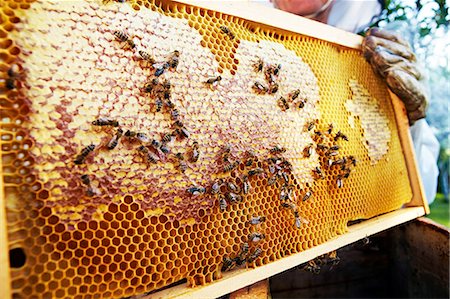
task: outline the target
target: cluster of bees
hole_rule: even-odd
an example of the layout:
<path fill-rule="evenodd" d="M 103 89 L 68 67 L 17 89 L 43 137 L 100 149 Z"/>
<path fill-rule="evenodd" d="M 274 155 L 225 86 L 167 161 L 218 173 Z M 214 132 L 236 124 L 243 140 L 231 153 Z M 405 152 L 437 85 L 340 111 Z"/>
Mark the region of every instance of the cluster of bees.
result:
<path fill-rule="evenodd" d="M 329 171 L 337 169 L 340 170 L 334 179 L 336 183 L 337 188 L 343 188 L 343 180 L 348 178 L 350 175 L 353 167 L 357 165 L 357 161 L 355 157 L 351 155 L 342 157 L 338 157 L 341 146 L 338 144 L 339 140 L 349 141 L 348 137 L 340 131 L 333 133 L 334 126 L 331 123 L 325 131 L 316 130 L 312 133 L 312 137 L 316 144 L 316 151 L 321 158 L 321 165 L 326 167 Z M 315 179 L 324 179 L 324 175 L 322 169 L 318 166 L 313 171 L 313 175 Z M 311 155 L 313 148 L 313 143 L 304 148 L 303 153 L 304 157 L 308 157 Z M 307 131 L 312 131 L 315 125 L 315 120 L 307 124 Z"/>
<path fill-rule="evenodd" d="M 279 89 L 279 85 L 276 81 L 280 73 L 281 68 L 281 64 L 266 64 L 261 58 L 257 58 L 257 61 L 253 64 L 254 70 L 257 73 L 263 72 L 266 84 L 257 81 L 252 85 L 253 90 L 259 94 L 275 94 Z M 282 111 L 288 110 L 291 106 L 295 106 L 299 108 L 303 108 L 307 102 L 307 98 L 300 97 L 301 89 L 296 89 L 288 94 L 287 97 L 280 96 L 277 102 L 278 105 Z"/>
<path fill-rule="evenodd" d="M 251 263 L 255 261 L 262 253 L 262 249 L 258 247 L 254 249 L 254 250 L 250 255 L 250 246 L 248 242 L 242 244 L 240 252 L 233 258 L 227 256 L 223 258 L 223 262 L 222 271 L 228 271 L 240 266 L 244 265 L 246 263 Z M 250 243 L 255 244 L 265 238 L 265 234 L 256 231 L 251 233 L 248 238 Z M 247 222 L 253 226 L 258 226 L 265 222 L 266 218 L 265 216 L 254 216 Z"/>
<path fill-rule="evenodd" d="M 294 192 L 295 188 L 294 184 L 290 182 L 290 175 L 292 171 L 292 164 L 281 156 L 287 149 L 276 146 L 269 150 L 271 156 L 266 161 L 267 168 L 269 172 L 269 177 L 266 183 L 271 186 L 276 184 L 280 186 L 279 199 L 281 203 L 281 207 L 291 210 L 293 214 L 295 227 L 299 229 L 303 223 L 308 223 L 308 221 L 300 216 L 297 205 L 297 199 Z M 307 191 L 303 197 L 303 201 L 308 200 L 312 195 L 312 191 Z"/>
<path fill-rule="evenodd" d="M 281 68 L 281 64 L 274 65 L 272 64 L 268 64 L 266 65 L 262 59 L 258 58 L 257 62 L 255 62 L 253 66 L 256 73 L 263 72 L 265 78 L 266 84 L 262 83 L 258 81 L 255 81 L 252 87 L 255 92 L 259 94 L 273 94 L 277 92 L 279 88 L 279 84 L 275 82 L 279 75 Z"/>
<path fill-rule="evenodd" d="M 302 270 L 316 274 L 319 274 L 323 266 L 330 266 L 329 270 L 332 270 L 335 266 L 339 264 L 340 260 L 340 259 L 337 255 L 337 251 L 333 251 L 326 254 L 319 256 L 316 258 L 307 262 L 305 265 L 299 266 Z"/>
<path fill-rule="evenodd" d="M 172 127 L 173 131 L 162 135 L 160 140 L 150 138 L 146 133 L 123 129 L 117 120 L 104 117 L 97 119 L 91 123 L 95 126 L 115 128 L 115 132 L 106 145 L 109 150 L 115 149 L 122 137 L 131 142 L 137 141 L 141 144 L 136 149 L 144 158 L 147 163 L 154 164 L 158 163 L 166 155 L 170 155 L 169 159 L 173 161 L 181 172 L 185 172 L 188 167 L 187 162 L 194 163 L 198 161 L 200 153 L 198 143 L 194 141 L 187 149 L 188 157 L 181 153 L 174 153 L 172 154 L 168 146 L 170 142 L 176 138 L 182 139 L 189 138 L 190 134 L 181 121 L 179 111 L 171 101 L 171 85 L 169 81 L 165 79 L 161 80 L 160 77 L 167 70 L 175 70 L 178 65 L 180 52 L 176 50 L 168 55 L 167 60 L 155 67 L 155 61 L 149 53 L 142 49 L 138 49 L 132 38 L 126 32 L 117 30 L 112 33 L 118 42 L 124 43 L 126 47 L 132 50 L 136 50 L 142 59 L 150 63 L 155 72 L 144 86 L 144 91 L 154 98 L 157 112 L 161 111 L 163 106 L 167 106 L 170 110 L 170 116 L 173 121 Z M 75 164 L 79 165 L 83 164 L 90 153 L 94 152 L 96 145 L 90 144 L 81 150 L 74 160 Z M 81 179 L 82 183 L 87 186 L 87 195 L 92 196 L 99 193 L 94 191 L 88 176 L 84 175 Z M 191 190 L 191 193 L 196 193 L 200 190 Z"/>

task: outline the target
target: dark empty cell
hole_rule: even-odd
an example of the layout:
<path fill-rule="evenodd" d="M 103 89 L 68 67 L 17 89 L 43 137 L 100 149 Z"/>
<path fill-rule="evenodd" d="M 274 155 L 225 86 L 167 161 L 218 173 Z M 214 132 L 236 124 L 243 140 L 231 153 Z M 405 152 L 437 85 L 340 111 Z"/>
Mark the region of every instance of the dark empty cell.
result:
<path fill-rule="evenodd" d="M 14 248 L 9 251 L 10 265 L 10 267 L 15 268 L 20 268 L 25 265 L 26 259 L 26 255 L 23 249 L 21 248 Z"/>

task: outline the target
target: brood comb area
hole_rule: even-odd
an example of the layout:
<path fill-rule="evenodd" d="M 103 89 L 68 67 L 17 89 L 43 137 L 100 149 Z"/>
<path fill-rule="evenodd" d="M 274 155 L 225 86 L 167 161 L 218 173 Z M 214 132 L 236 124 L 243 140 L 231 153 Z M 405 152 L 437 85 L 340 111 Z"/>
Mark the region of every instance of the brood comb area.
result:
<path fill-rule="evenodd" d="M 275 29 L 219 13 L 180 4 L 139 1 L 1 1 L 1 30 L 2 111 L 1 122 L 2 173 L 8 229 L 9 248 L 13 257 L 24 256 L 10 268 L 14 298 L 63 298 L 67 297 L 106 298 L 128 296 L 152 291 L 186 278 L 191 287 L 221 279 L 222 272 L 244 267 L 256 267 L 315 246 L 345 232 L 349 221 L 373 217 L 399 208 L 412 197 L 393 112 L 387 90 L 358 52 L 315 39 Z"/>

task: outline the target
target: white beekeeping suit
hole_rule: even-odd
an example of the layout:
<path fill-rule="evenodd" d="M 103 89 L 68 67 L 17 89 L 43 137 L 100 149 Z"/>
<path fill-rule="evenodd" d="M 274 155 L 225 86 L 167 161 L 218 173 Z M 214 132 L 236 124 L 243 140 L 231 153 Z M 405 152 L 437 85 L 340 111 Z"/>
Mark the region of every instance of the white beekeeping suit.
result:
<path fill-rule="evenodd" d="M 410 127 L 410 131 L 414 144 L 415 152 L 420 174 L 424 185 L 425 193 L 428 203 L 432 203 L 435 197 L 437 188 L 437 178 L 439 173 L 437 165 L 437 160 L 439 153 L 439 143 L 425 119 L 419 119 Z M 381 11 L 381 4 L 376 0 L 334 0 L 332 4 L 330 0 L 325 3 L 323 8 L 327 7 L 331 4 L 331 9 L 328 16 L 327 24 L 349 32 L 357 33 L 365 29 Z M 252 2 L 256 2 L 266 5 L 273 6 L 270 0 L 255 0 Z"/>

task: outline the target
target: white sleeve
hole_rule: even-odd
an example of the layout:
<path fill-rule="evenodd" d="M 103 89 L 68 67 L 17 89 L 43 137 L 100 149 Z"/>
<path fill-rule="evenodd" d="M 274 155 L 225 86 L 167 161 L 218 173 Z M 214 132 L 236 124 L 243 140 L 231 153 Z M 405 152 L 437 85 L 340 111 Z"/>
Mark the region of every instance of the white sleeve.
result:
<path fill-rule="evenodd" d="M 437 165 L 437 161 L 439 153 L 439 143 L 425 119 L 419 119 L 414 125 L 410 127 L 410 131 L 414 145 L 415 152 L 419 169 L 420 175 L 422 179 L 425 193 L 428 203 L 430 204 L 434 201 L 436 194 L 439 171 Z"/>

